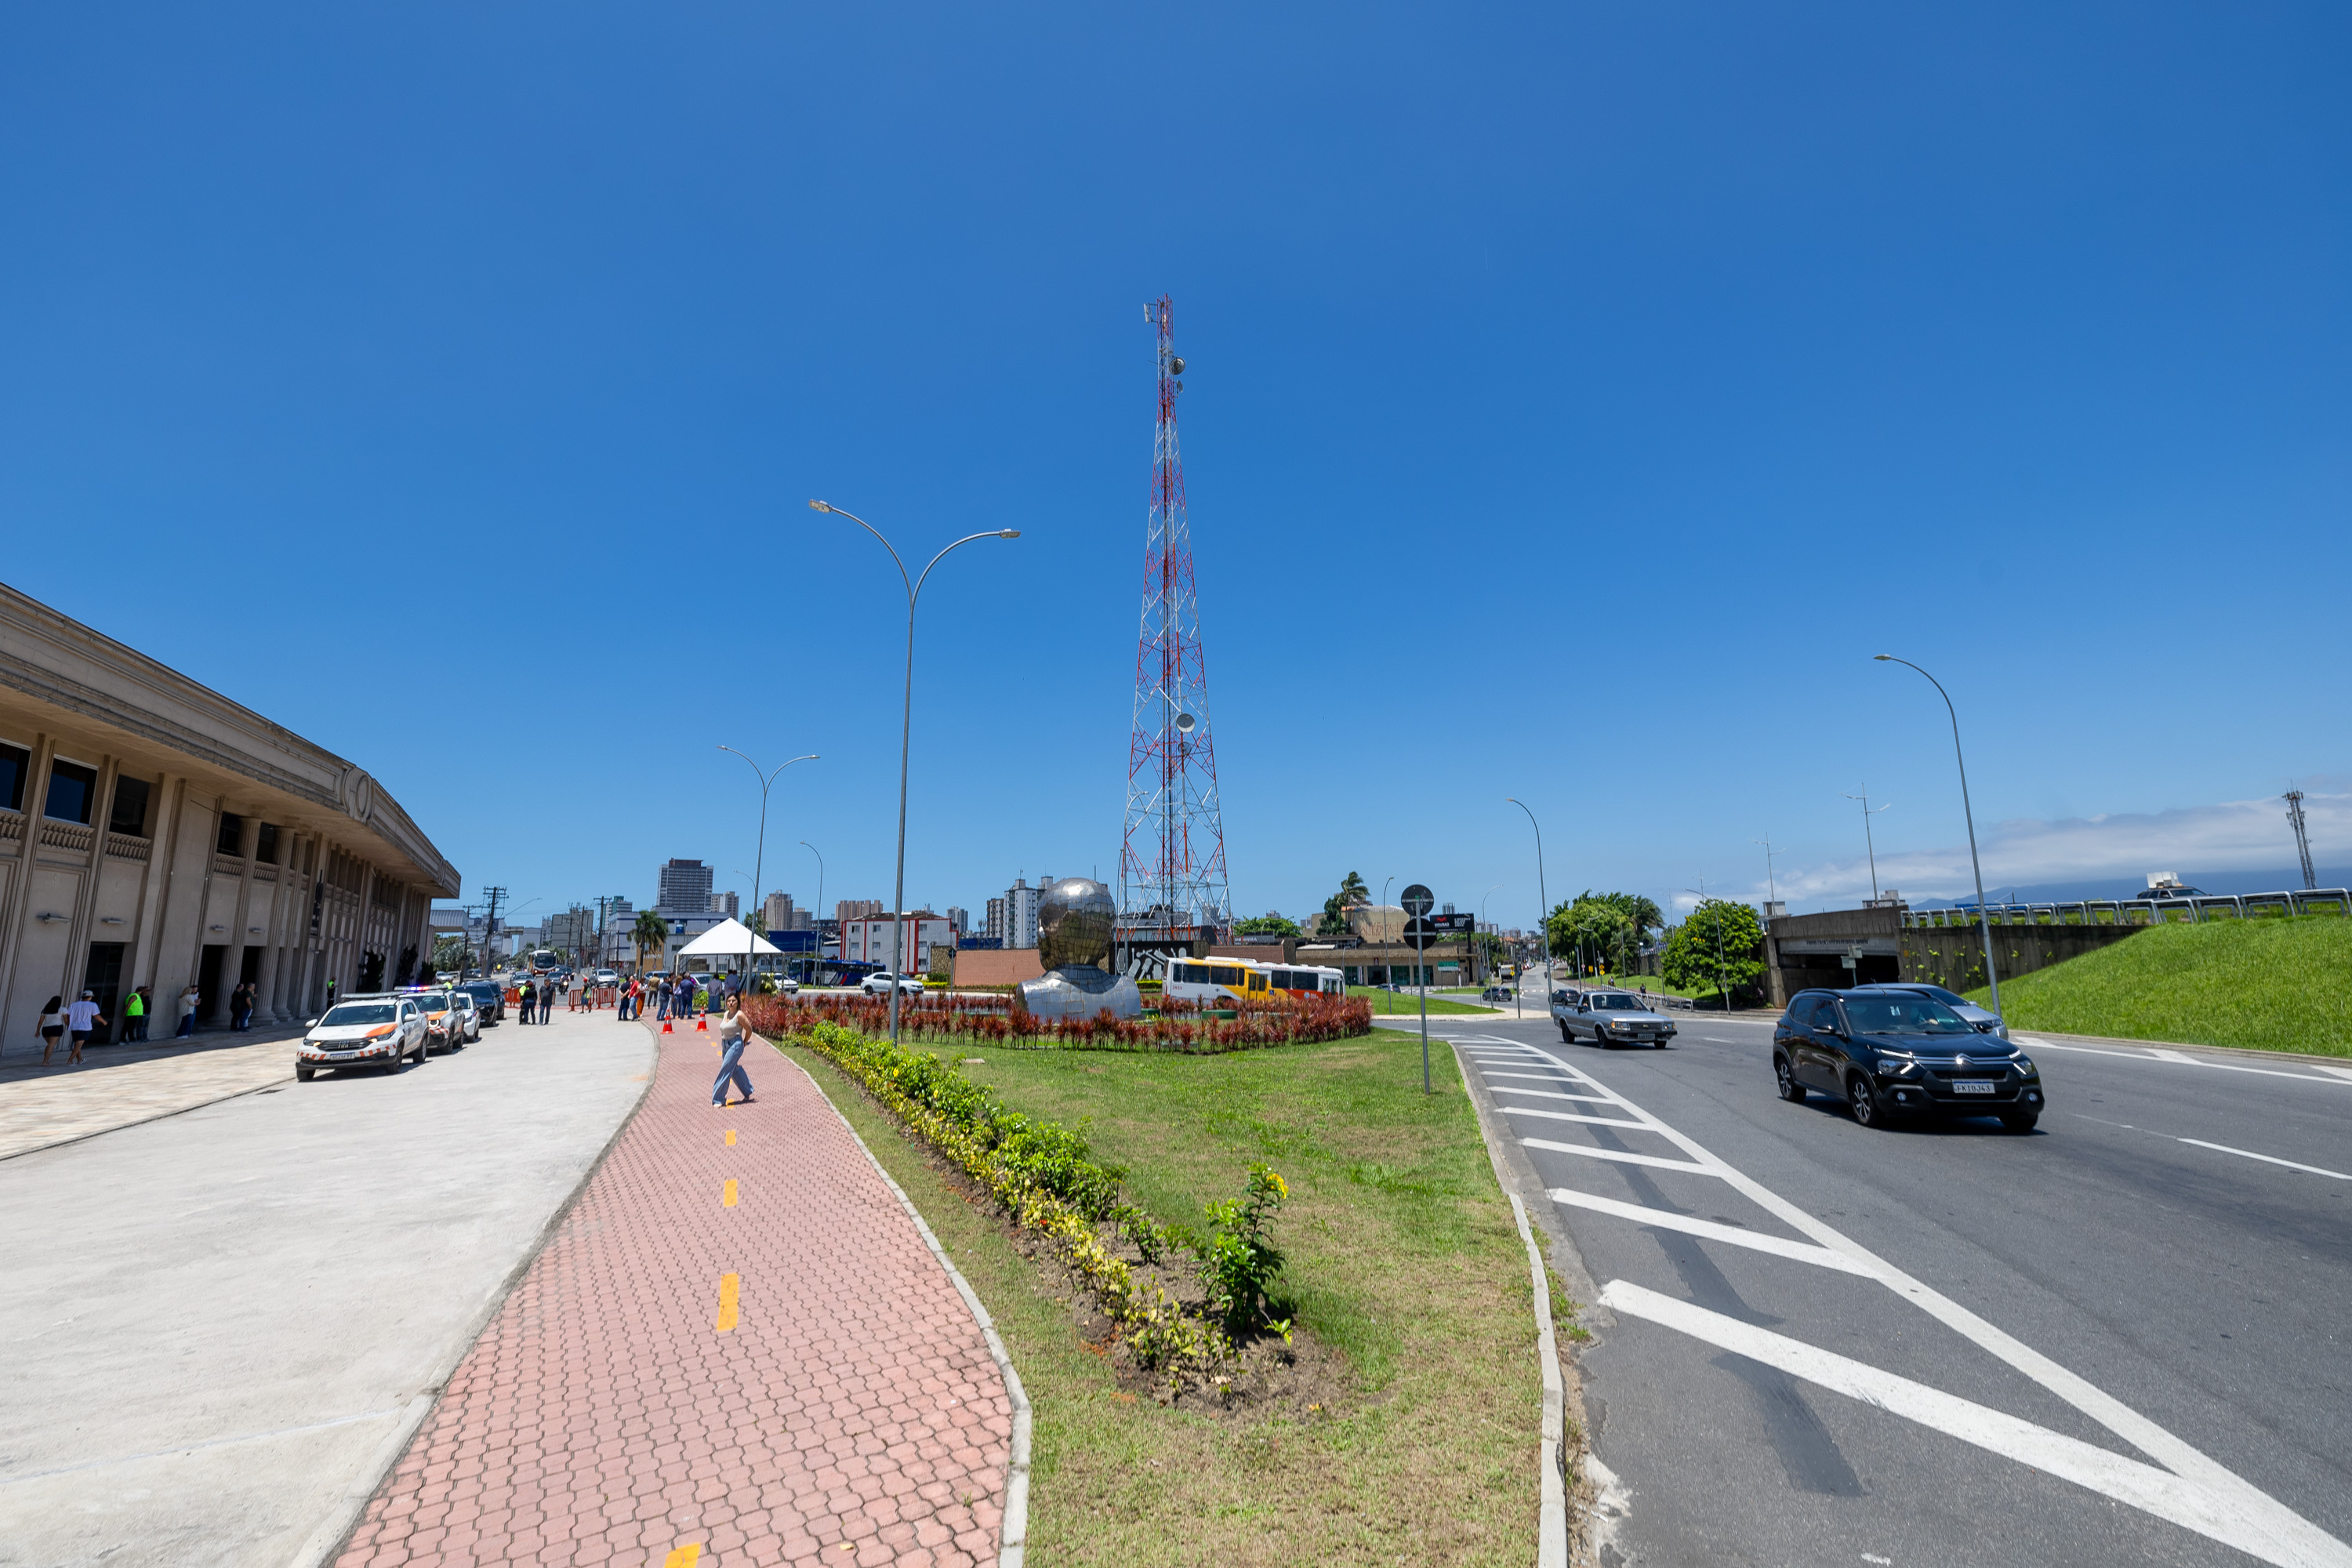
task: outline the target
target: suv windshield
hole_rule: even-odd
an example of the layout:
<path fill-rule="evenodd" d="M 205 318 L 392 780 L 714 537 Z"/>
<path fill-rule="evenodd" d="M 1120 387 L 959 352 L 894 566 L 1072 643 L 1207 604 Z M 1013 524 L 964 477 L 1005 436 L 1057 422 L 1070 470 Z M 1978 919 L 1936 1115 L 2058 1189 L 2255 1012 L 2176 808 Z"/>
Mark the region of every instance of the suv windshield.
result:
<path fill-rule="evenodd" d="M 1856 1034 L 1975 1034 L 1973 1027 L 1943 1004 L 1927 996 L 1883 994 L 1867 996 L 1848 995 L 1844 1003 L 1848 1021 Z"/>
<path fill-rule="evenodd" d="M 388 1001 L 362 1004 L 345 1004 L 334 1007 L 320 1021 L 320 1026 L 341 1026 L 389 1024 L 395 1021 L 395 1005 Z"/>
<path fill-rule="evenodd" d="M 1643 1010 L 1638 1001 L 1633 996 L 1622 994 L 1604 994 L 1589 997 L 1589 1005 L 1595 1010 L 1621 1010 L 1634 1011 Z"/>

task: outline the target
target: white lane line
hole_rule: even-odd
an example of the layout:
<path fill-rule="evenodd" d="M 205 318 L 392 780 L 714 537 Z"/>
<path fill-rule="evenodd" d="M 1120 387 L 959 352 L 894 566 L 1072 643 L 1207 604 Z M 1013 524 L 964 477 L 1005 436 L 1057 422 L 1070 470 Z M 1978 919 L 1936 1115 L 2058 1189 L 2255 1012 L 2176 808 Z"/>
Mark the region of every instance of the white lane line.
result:
<path fill-rule="evenodd" d="M 1869 1277 L 1867 1269 L 1843 1255 L 1828 1248 L 1667 1211 L 1639 1205 L 1571 1189 L 1551 1187 L 1548 1194 L 1553 1200 L 1657 1227 L 1671 1229 L 1848 1273 Z"/>
<path fill-rule="evenodd" d="M 2178 1138 L 2180 1142 L 2339 1180 L 2352 1181 L 2351 1174 L 2195 1139 Z"/>
<path fill-rule="evenodd" d="M 1693 1155 L 1706 1170 L 1798 1231 L 1864 1265 L 1888 1289 L 2071 1405 L 2170 1470 L 2200 1485 L 2281 1538 L 2302 1543 L 2296 1554 L 2269 1559 L 2282 1564 L 2326 1564 L 2336 1568 L 2352 1568 L 2352 1551 L 2289 1509 L 2111 1394 L 1957 1302 L 1944 1296 L 1735 1168 L 1592 1077 L 1546 1050 L 1538 1053 L 1632 1114 L 1653 1122 L 1661 1134 Z M 1590 1151 L 1524 1139 L 1523 1144 L 1586 1152 Z"/>
<path fill-rule="evenodd" d="M 1532 1073 L 1500 1071 L 1487 1071 L 1485 1076 L 1491 1079 L 1500 1078 L 1517 1079 L 1557 1083 L 1563 1080 L 1559 1072 Z M 1610 1097 L 1610 1102 L 1614 1102 L 1614 1097 Z"/>
<path fill-rule="evenodd" d="M 2300 1082 L 2352 1083 L 2352 1071 L 2315 1063 L 2313 1071 L 2297 1072 L 2197 1058 L 2177 1050 L 2151 1047 L 2142 1050 L 2118 1050 L 2063 1043 L 2025 1036 L 2013 1036 L 2012 1043 L 2031 1048 L 2103 1056 L 2120 1059 L 2205 1068 L 2280 1078 Z"/>
<path fill-rule="evenodd" d="M 1525 1147 L 1569 1153 L 1615 1162 L 1719 1176 L 1722 1172 L 1709 1165 L 1662 1157 L 1603 1149 L 1590 1145 L 1570 1144 L 1523 1137 L 1520 1141 Z"/>
<path fill-rule="evenodd" d="M 2294 1519 L 2303 1531 L 2283 1535 L 2200 1483 L 1858 1362 L 1622 1280 L 1611 1280 L 1599 1294 L 1601 1302 L 1626 1315 L 1651 1321 L 2137 1508 L 2264 1561 L 2284 1565 L 2339 1562 L 2347 1555 L 2340 1545 Z"/>
<path fill-rule="evenodd" d="M 1633 1120 L 1595 1116 L 1538 1108 L 1505 1105 L 1498 1108 L 1506 1113 L 1580 1123 L 1653 1131 L 1646 1123 Z"/>
<path fill-rule="evenodd" d="M 1613 1102 L 1601 1096 L 1572 1094 L 1556 1091 L 1529 1089 L 1505 1085 L 1492 1086 L 1493 1092 L 1498 1094 L 1601 1104 L 1608 1104 Z"/>

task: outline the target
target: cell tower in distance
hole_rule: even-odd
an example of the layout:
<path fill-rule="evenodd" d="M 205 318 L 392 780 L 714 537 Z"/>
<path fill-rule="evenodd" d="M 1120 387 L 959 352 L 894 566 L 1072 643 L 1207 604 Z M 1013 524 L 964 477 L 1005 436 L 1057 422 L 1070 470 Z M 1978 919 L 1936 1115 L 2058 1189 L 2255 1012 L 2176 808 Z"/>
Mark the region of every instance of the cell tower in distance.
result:
<path fill-rule="evenodd" d="M 2306 823 L 2303 806 L 2304 792 L 2291 788 L 2283 797 L 2288 804 L 2287 815 L 2296 840 L 2304 885 L 2306 889 L 2315 889 L 2317 886 L 2314 863 L 2308 846 Z"/>
<path fill-rule="evenodd" d="M 1185 362 L 1172 349 L 1172 301 L 1165 295 L 1144 310 L 1157 338 L 1158 409 L 1120 873 L 1119 940 L 1128 944 L 1168 944 L 1221 936 L 1230 922 L 1225 855 L 1176 411 Z"/>

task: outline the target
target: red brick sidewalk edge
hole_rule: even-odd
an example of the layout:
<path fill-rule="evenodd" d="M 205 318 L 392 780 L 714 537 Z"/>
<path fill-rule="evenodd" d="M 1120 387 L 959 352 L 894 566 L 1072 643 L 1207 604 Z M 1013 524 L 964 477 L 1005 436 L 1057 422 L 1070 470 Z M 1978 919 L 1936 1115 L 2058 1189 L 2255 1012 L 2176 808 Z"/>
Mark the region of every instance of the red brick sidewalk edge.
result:
<path fill-rule="evenodd" d="M 1005 1494 L 1000 1535 L 999 1568 L 1024 1568 L 1031 1458 L 1032 1409 L 1024 1387 L 990 1314 L 904 1190 L 889 1174 L 814 1075 L 774 1041 L 768 1041 L 781 1059 L 802 1073 L 869 1162 L 878 1178 L 894 1195 L 973 1317 L 1003 1380 L 1013 1410 Z"/>
<path fill-rule="evenodd" d="M 321 1568 L 338 1559 L 361 1524 L 365 1512 L 436 1406 L 453 1376 L 551 1241 L 646 1104 L 658 1073 L 659 1042 L 648 1033 L 649 1059 L 639 1097 L 616 1124 L 602 1149 L 583 1171 L 572 1193 L 550 1213 L 544 1226 L 455 1342 L 454 1354 L 436 1371 L 429 1390 L 412 1398 L 402 1411 L 399 1422 L 342 1497 L 332 1514 L 310 1535 L 293 1561 L 292 1568 Z M 1016 1415 L 1016 1433 L 1026 1432 Z M 1024 1403 L 1016 1409 L 1025 1416 Z"/>

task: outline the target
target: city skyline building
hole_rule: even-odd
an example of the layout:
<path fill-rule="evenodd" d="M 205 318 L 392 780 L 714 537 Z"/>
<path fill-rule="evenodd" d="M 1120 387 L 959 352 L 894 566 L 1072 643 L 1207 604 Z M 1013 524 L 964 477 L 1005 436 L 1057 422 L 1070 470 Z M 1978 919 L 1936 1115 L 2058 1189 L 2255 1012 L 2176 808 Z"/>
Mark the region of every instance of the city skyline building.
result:
<path fill-rule="evenodd" d="M 698 914 L 709 912 L 713 884 L 713 869 L 699 859 L 672 858 L 658 869 L 656 911 L 666 914 Z"/>

